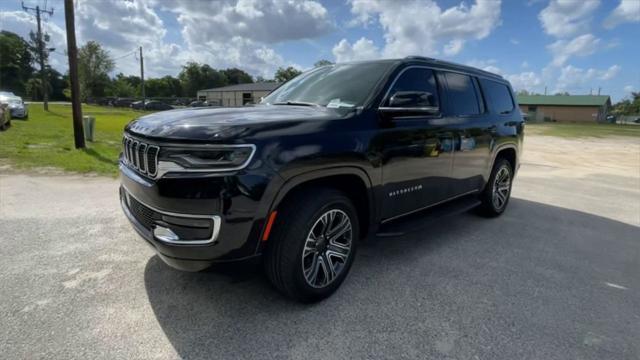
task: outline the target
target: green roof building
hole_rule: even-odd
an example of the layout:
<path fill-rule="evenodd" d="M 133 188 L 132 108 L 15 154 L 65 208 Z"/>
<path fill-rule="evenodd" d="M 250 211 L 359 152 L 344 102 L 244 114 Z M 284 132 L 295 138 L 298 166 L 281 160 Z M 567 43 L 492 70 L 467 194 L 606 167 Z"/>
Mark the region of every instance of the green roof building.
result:
<path fill-rule="evenodd" d="M 605 95 L 518 95 L 518 101 L 522 113 L 528 115 L 529 121 L 579 122 L 604 122 L 608 111 L 611 106 L 611 101 L 609 96 Z"/>

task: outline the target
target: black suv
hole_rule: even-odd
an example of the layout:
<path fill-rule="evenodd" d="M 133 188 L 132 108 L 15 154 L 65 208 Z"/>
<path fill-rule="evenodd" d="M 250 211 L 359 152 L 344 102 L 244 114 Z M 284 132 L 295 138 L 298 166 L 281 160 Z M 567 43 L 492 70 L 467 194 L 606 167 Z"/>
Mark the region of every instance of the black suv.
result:
<path fill-rule="evenodd" d="M 509 83 L 500 76 L 477 69 L 424 57 L 410 57 L 403 59 L 336 64 L 311 69 L 277 88 L 258 105 L 239 108 L 196 108 L 155 113 L 137 119 L 126 126 L 120 163 L 122 184 L 120 193 L 123 210 L 138 232 L 167 264 L 182 270 L 199 271 L 215 263 L 263 256 L 267 276 L 280 291 L 300 301 L 314 301 L 328 296 L 340 286 L 354 260 L 357 242 L 419 211 L 430 211 L 454 199 L 473 198 L 480 211 L 489 216 L 501 215 L 507 205 L 515 172 L 518 168 L 523 137 L 523 120 Z"/>

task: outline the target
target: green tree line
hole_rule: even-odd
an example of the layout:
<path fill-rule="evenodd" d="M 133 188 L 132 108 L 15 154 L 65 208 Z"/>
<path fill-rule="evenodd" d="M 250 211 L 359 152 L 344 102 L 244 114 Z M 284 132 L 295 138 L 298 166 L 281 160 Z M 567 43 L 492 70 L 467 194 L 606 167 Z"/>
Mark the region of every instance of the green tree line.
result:
<path fill-rule="evenodd" d="M 275 72 L 273 79 L 255 78 L 240 68 L 216 69 L 207 64 L 188 62 L 175 77 L 170 75 L 157 78 L 145 78 L 145 96 L 150 97 L 195 97 L 198 90 L 244 83 L 263 82 L 285 82 L 302 73 L 294 67 L 280 68 Z M 141 81 L 139 76 L 120 73 L 110 76 L 115 70 L 115 63 L 108 51 L 95 41 L 89 41 L 78 49 L 78 64 L 81 100 L 110 96 L 119 97 L 138 97 L 142 96 Z M 41 74 L 36 70 L 37 48 L 37 39 L 33 36 L 26 40 L 14 33 L 7 31 L 1 31 L 0 37 L 0 90 L 10 91 L 33 100 L 42 100 Z M 48 66 L 46 70 L 48 81 L 47 87 L 51 100 L 65 100 L 70 97 L 69 74 L 63 74 Z M 319 60 L 315 66 L 331 64 L 328 60 Z M 48 61 L 49 51 L 45 55 L 45 61 Z M 57 49 L 58 53 L 62 55 L 62 49 Z M 48 37 L 43 41 L 48 42 Z"/>

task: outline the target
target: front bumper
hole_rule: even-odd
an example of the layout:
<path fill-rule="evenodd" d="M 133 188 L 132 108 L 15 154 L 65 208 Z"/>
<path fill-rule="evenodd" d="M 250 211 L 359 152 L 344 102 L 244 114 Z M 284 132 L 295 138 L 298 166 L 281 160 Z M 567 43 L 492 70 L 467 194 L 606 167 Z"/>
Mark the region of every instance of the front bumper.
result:
<path fill-rule="evenodd" d="M 164 178 L 153 181 L 143 177 L 123 163 L 120 163 L 121 181 L 120 200 L 124 213 L 142 238 L 153 247 L 164 261 L 171 266 L 182 270 L 195 271 L 203 269 L 214 263 L 246 259 L 259 254 L 259 239 L 264 223 L 264 216 L 258 211 L 268 177 L 255 175 L 241 174 L 200 178 Z"/>
<path fill-rule="evenodd" d="M 123 189 L 121 189 L 120 198 L 120 202 L 124 213 L 138 234 L 155 250 L 157 250 L 156 245 L 158 241 L 163 241 L 177 244 L 179 240 L 177 239 L 161 239 L 157 238 L 153 231 L 149 229 L 140 221 L 136 217 L 132 212 L 130 205 L 132 200 L 130 195 Z M 202 261 L 186 259 L 178 259 L 165 255 L 158 251 L 157 252 L 158 254 L 163 261 L 173 267 L 185 271 L 200 271 L 212 265 L 213 261 Z M 207 241 L 212 243 L 216 240 L 217 234 L 214 229 L 214 235 Z M 217 223 L 219 227 L 219 219 Z"/>
<path fill-rule="evenodd" d="M 28 113 L 27 112 L 26 108 L 11 108 L 10 111 L 12 117 L 15 118 L 22 118 L 26 117 Z"/>

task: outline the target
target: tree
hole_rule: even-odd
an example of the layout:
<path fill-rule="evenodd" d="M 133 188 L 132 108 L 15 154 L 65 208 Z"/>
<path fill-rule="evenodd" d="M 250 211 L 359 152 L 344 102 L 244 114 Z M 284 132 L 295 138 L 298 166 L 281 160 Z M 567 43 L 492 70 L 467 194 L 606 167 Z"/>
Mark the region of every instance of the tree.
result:
<path fill-rule="evenodd" d="M 261 76 L 257 76 L 255 80 L 256 83 L 268 83 L 277 82 L 273 79 L 265 79 L 265 78 Z"/>
<path fill-rule="evenodd" d="M 635 115 L 640 114 L 640 92 L 631 92 L 631 99 L 625 99 L 613 105 L 611 112 L 617 115 Z"/>
<path fill-rule="evenodd" d="M 198 90 L 224 86 L 228 84 L 228 80 L 224 72 L 216 70 L 205 64 L 202 65 L 195 62 L 190 62 L 183 66 L 178 78 L 180 82 L 183 96 L 195 97 Z"/>
<path fill-rule="evenodd" d="M 314 67 L 319 67 L 329 65 L 333 65 L 333 62 L 330 61 L 325 59 L 322 59 L 314 63 Z"/>
<path fill-rule="evenodd" d="M 227 79 L 228 84 L 232 84 L 253 83 L 253 78 L 249 74 L 242 70 L 237 68 L 228 68 L 228 69 L 220 71 L 225 75 Z"/>
<path fill-rule="evenodd" d="M 280 67 L 276 72 L 274 77 L 277 82 L 285 82 L 301 74 L 302 72 L 297 69 L 293 67 L 289 66 L 290 67 L 284 68 Z"/>
<path fill-rule="evenodd" d="M 115 65 L 108 52 L 102 48 L 100 44 L 94 41 L 89 41 L 78 50 L 78 69 L 81 98 L 83 102 L 90 97 L 97 97 L 106 95 L 104 89 L 108 88 L 110 81 L 108 74 L 113 70 Z"/>
<path fill-rule="evenodd" d="M 136 96 L 137 91 L 136 87 L 131 84 L 123 75 L 119 73 L 120 77 L 116 76 L 113 81 L 112 80 L 108 89 L 108 95 L 119 97 L 132 97 Z"/>
<path fill-rule="evenodd" d="M 178 79 L 171 76 L 166 76 L 161 78 L 152 78 L 145 81 L 146 90 L 149 97 L 174 97 L 182 95 L 182 90 L 180 82 Z"/>
<path fill-rule="evenodd" d="M 64 92 L 65 88 L 69 87 L 68 75 L 63 75 L 54 69 L 49 67 L 48 69 L 48 77 L 50 88 L 50 100 L 65 100 Z"/>
<path fill-rule="evenodd" d="M 29 45 L 23 38 L 12 32 L 6 31 L 0 31 L 0 85 L 4 90 L 8 90 L 20 95 L 26 94 L 26 90 L 25 86 L 27 82 L 33 75 L 34 69 L 32 66 L 33 58 L 29 48 Z"/>
<path fill-rule="evenodd" d="M 25 91 L 32 101 L 37 101 L 43 99 L 42 88 L 42 81 L 40 77 L 34 76 L 27 81 L 25 85 Z M 51 92 L 51 88 L 50 84 L 47 84 L 47 88 L 48 92 Z"/>

